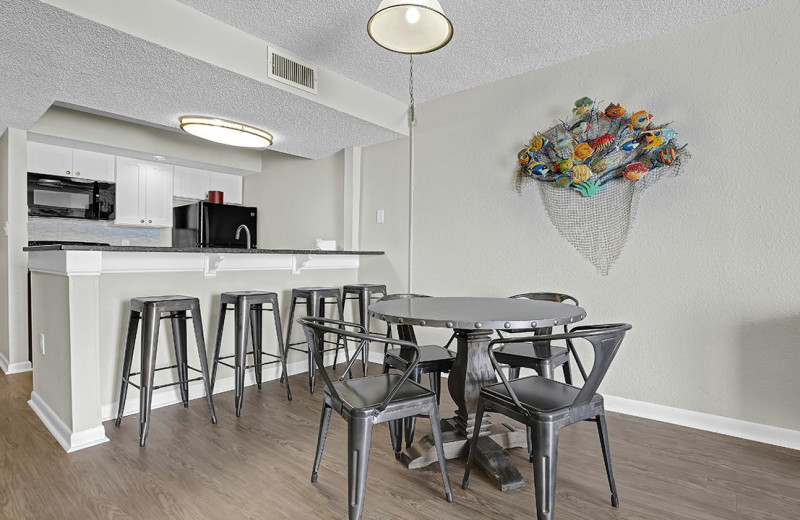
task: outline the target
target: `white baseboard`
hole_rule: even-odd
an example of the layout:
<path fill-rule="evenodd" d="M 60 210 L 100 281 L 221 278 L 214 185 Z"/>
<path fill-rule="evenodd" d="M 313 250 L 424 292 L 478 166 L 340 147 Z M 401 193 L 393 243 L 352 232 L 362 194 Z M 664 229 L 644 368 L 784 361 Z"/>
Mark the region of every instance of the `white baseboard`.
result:
<path fill-rule="evenodd" d="M 105 430 L 102 425 L 86 430 L 73 432 L 40 397 L 36 392 L 32 392 L 31 398 L 28 402 L 29 405 L 66 452 L 70 453 L 109 441 L 105 434 Z"/>
<path fill-rule="evenodd" d="M 15 363 L 9 363 L 8 358 L 4 354 L 0 352 L 0 370 L 7 375 L 19 373 L 28 372 L 32 370 L 32 366 L 30 361 L 19 362 Z"/>

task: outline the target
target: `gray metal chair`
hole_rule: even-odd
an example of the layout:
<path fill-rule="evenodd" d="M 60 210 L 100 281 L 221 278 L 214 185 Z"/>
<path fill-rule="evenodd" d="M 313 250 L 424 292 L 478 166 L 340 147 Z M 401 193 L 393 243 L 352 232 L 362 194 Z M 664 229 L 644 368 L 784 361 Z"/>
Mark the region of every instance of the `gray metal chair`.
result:
<path fill-rule="evenodd" d="M 420 383 L 423 375 L 428 373 L 430 388 L 436 393 L 438 405 L 441 401 L 441 374 L 450 372 L 456 357 L 456 353 L 448 349 L 456 337 L 453 334 L 445 346 L 431 345 L 420 345 L 419 350 L 420 354 L 416 368 L 411 372 L 410 379 L 416 383 Z M 383 374 L 389 373 L 391 369 L 407 371 L 413 352 L 403 348 L 389 348 L 387 343 L 384 353 Z M 413 327 L 409 325 L 394 324 L 399 339 L 419 345 L 417 340 Z M 410 417 L 404 420 L 403 434 L 407 448 L 412 445 L 415 434 L 415 417 Z M 383 297 L 381 301 L 416 298 L 426 298 L 430 296 L 417 294 L 394 294 Z M 401 442 L 395 449 L 395 457 L 400 458 Z M 392 324 L 387 324 L 387 337 L 391 337 Z"/>
<path fill-rule="evenodd" d="M 534 442 L 530 454 L 533 463 L 538 520 L 550 520 L 554 519 L 559 430 L 581 421 L 589 420 L 597 423 L 611 494 L 611 503 L 614 508 L 620 506 L 612 469 L 603 397 L 596 392 L 618 350 L 627 331 L 631 329 L 630 324 L 611 324 L 574 327 L 569 333 L 523 338 L 495 339 L 489 344 L 489 357 L 502 382 L 482 387 L 475 417 L 475 425 L 462 487 L 468 489 L 470 472 L 479 436 L 483 416 L 485 412 L 497 412 L 523 423 L 535 431 Z M 531 376 L 509 381 L 503 372 L 493 350 L 503 345 L 535 341 L 572 340 L 585 339 L 592 345 L 594 352 L 594 363 L 583 387 L 579 388 L 539 376 Z"/>
<path fill-rule="evenodd" d="M 370 319 L 368 311 L 368 307 L 373 300 L 379 297 L 385 297 L 387 294 L 386 286 L 382 284 L 350 284 L 343 286 L 342 290 L 344 305 L 350 300 L 356 300 L 357 303 L 359 323 L 365 327 L 366 333 L 370 333 Z M 368 375 L 368 353 L 366 349 L 362 353 L 362 363 L 364 376 Z M 336 364 L 338 353 L 337 351 L 334 360 L 334 364 Z"/>
<path fill-rule="evenodd" d="M 199 300 L 193 297 L 172 295 L 168 296 L 142 297 L 131 299 L 129 322 L 123 364 L 118 412 L 115 425 L 120 426 L 126 401 L 128 384 L 140 389 L 140 426 L 139 445 L 144 448 L 149 431 L 153 389 L 178 385 L 184 408 L 188 407 L 189 397 L 189 382 L 201 380 L 204 384 L 208 405 L 213 425 L 217 423 L 212 397 L 211 382 L 208 369 L 207 359 Z M 155 368 L 160 324 L 161 319 L 171 319 L 176 361 L 176 365 Z M 188 365 L 187 360 L 187 336 L 186 319 L 192 319 L 200 366 L 199 370 Z M 140 319 L 142 323 L 141 358 L 141 371 L 135 373 L 131 371 L 137 333 Z M 155 371 L 176 369 L 178 374 L 178 382 L 159 385 L 154 385 Z M 189 379 L 188 370 L 199 372 L 201 377 Z M 140 376 L 138 385 L 130 381 L 131 376 Z"/>
<path fill-rule="evenodd" d="M 240 417 L 243 401 L 245 371 L 250 368 L 254 368 L 256 383 L 260 390 L 262 385 L 262 366 L 281 363 L 281 374 L 286 371 L 285 355 L 278 298 L 277 293 L 262 291 L 242 291 L 238 292 L 225 292 L 221 294 L 219 316 L 211 381 L 212 392 L 215 385 L 218 365 L 221 364 L 234 369 L 235 379 L 235 416 Z M 230 305 L 235 312 L 235 354 L 220 357 L 220 352 L 225 320 Z M 263 351 L 263 311 L 272 312 L 276 332 L 278 355 Z M 247 352 L 248 328 L 252 337 L 253 351 Z M 287 378 L 285 384 L 288 401 L 293 399 Z M 246 354 L 252 354 L 254 363 L 249 367 L 246 362 Z M 234 365 L 229 364 L 224 360 L 234 358 Z M 273 358 L 269 361 L 263 362 L 263 356 Z"/>
<path fill-rule="evenodd" d="M 437 402 L 435 393 L 409 380 L 419 358 L 419 347 L 413 343 L 385 337 L 366 334 L 363 325 L 321 318 L 306 317 L 296 320 L 303 326 L 309 347 L 313 354 L 325 383 L 319 436 L 311 480 L 313 484 L 317 479 L 332 410 L 337 411 L 348 423 L 348 486 L 349 520 L 359 520 L 363 513 L 370 445 L 373 425 L 388 422 L 391 431 L 397 432 L 400 428 L 402 419 L 424 413 L 429 415 L 448 502 L 453 501 L 442 442 Z M 362 350 L 372 343 L 390 344 L 406 348 L 414 353 L 408 368 L 402 375 L 388 374 L 345 380 L 346 375 Z M 359 342 L 359 346 L 343 375 L 336 381 L 332 380 L 323 363 L 320 341 L 325 334 L 335 334 L 349 340 Z M 348 331 L 348 327 L 359 332 Z"/>

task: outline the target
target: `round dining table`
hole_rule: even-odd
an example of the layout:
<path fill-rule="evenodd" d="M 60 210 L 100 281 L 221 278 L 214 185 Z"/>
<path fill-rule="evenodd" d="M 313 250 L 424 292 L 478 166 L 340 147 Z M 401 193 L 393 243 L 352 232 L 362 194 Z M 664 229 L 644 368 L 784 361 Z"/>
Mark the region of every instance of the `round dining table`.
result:
<path fill-rule="evenodd" d="M 442 427 L 445 457 L 449 459 L 466 456 L 468 449 L 467 441 L 473 436 L 474 422 L 481 387 L 498 381 L 489 357 L 488 346 L 494 331 L 520 331 L 554 327 L 577 322 L 586 317 L 586 310 L 574 305 L 525 299 L 478 297 L 421 297 L 376 302 L 369 307 L 370 315 L 391 324 L 452 329 L 456 337 L 457 353 L 447 384 L 451 396 L 457 407 L 455 417 L 442 419 Z M 526 483 L 505 450 L 526 445 L 526 431 L 507 423 L 494 426 L 486 415 L 482 423 L 475 462 L 503 492 L 520 487 Z M 428 435 L 417 441 L 400 455 L 409 469 L 423 467 L 438 461 L 432 436 Z"/>

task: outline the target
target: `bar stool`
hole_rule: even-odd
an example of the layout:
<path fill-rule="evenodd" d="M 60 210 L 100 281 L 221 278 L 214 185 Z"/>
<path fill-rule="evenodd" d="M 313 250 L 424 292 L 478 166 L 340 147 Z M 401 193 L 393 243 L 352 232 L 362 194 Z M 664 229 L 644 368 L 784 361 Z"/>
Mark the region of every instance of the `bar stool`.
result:
<path fill-rule="evenodd" d="M 381 298 L 387 296 L 387 290 L 385 285 L 375 284 L 352 284 L 343 286 L 343 294 L 344 306 L 348 300 L 357 300 L 359 319 L 358 323 L 364 326 L 368 335 L 370 332 L 370 319 L 368 313 L 368 308 L 372 300 Z M 368 365 L 368 349 L 363 349 L 362 354 L 363 374 L 367 377 Z"/>
<path fill-rule="evenodd" d="M 140 446 L 144 448 L 149 429 L 153 389 L 179 385 L 181 398 L 184 408 L 188 407 L 189 396 L 188 382 L 203 380 L 212 423 L 217 423 L 212 397 L 211 384 L 208 369 L 201 314 L 198 298 L 184 296 L 157 296 L 134 298 L 130 301 L 130 314 L 124 358 L 118 413 L 115 425 L 120 426 L 126 399 L 128 384 L 140 389 Z M 160 323 L 161 319 L 171 319 L 177 365 L 155 368 Z M 200 364 L 200 370 L 187 365 L 186 319 L 192 319 Z M 138 327 L 138 321 L 142 319 L 141 362 L 141 372 L 130 373 Z M 176 368 L 179 380 L 177 382 L 154 386 L 154 376 L 156 371 Z M 130 376 L 140 375 L 140 386 L 130 382 Z M 201 377 L 189 379 L 188 370 L 199 372 Z M 191 313 L 191 317 L 187 317 L 187 311 Z"/>
<path fill-rule="evenodd" d="M 255 368 L 255 377 L 258 388 L 262 387 L 262 366 L 281 363 L 283 373 L 286 369 L 280 313 L 277 294 L 273 292 L 256 291 L 222 292 L 220 300 L 219 318 L 211 380 L 212 392 L 215 385 L 217 369 L 220 363 L 235 370 L 235 402 L 236 416 L 240 417 L 243 398 L 245 371 L 250 368 Z M 219 357 L 226 314 L 229 309 L 230 304 L 235 313 L 235 354 Z M 272 312 L 275 325 L 278 347 L 278 355 L 263 351 L 263 310 Z M 248 328 L 251 334 L 253 348 L 252 352 L 247 352 Z M 253 355 L 254 365 L 246 365 L 246 357 L 249 353 Z M 292 400 L 288 379 L 285 383 L 287 398 Z M 269 356 L 276 359 L 262 363 L 262 356 Z M 222 360 L 234 358 L 234 366 Z M 272 308 L 265 309 L 263 305 L 268 305 Z"/>
<path fill-rule="evenodd" d="M 313 355 L 306 340 L 291 343 L 291 338 L 296 306 L 305 303 L 307 316 L 324 318 L 326 305 L 337 305 L 340 322 L 343 318 L 343 302 L 338 287 L 301 287 L 292 290 L 289 319 L 286 338 L 285 347 L 287 358 L 289 350 L 306 353 L 308 357 L 308 372 L 310 393 L 314 394 L 316 379 L 316 366 Z M 346 361 L 348 365 L 350 360 L 346 341 L 341 341 L 337 338 L 335 349 L 324 349 L 324 343 L 334 343 L 324 340 L 324 336 L 320 341 L 319 350 L 324 353 L 335 350 L 334 367 L 338 359 L 338 351 L 340 347 L 344 346 Z M 288 376 L 285 368 L 281 379 L 281 383 Z M 304 345 L 304 348 L 298 348 L 297 345 Z"/>

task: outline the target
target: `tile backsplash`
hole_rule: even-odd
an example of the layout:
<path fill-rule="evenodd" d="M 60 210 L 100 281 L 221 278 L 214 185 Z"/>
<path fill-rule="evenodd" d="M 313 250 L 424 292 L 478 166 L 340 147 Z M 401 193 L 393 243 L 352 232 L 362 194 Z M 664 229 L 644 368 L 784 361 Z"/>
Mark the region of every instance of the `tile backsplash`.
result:
<path fill-rule="evenodd" d="M 171 234 L 170 229 L 152 229 L 116 226 L 109 222 L 92 220 L 28 217 L 28 240 L 54 240 L 100 242 L 116 245 L 147 246 L 169 246 L 171 241 Z M 127 241 L 126 245 L 123 241 Z"/>

